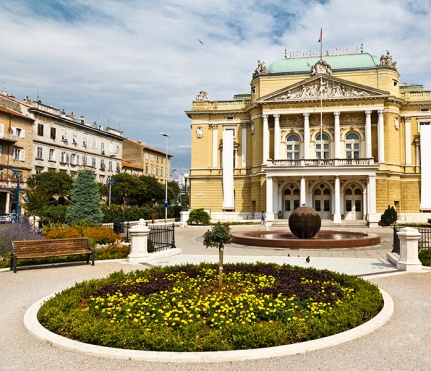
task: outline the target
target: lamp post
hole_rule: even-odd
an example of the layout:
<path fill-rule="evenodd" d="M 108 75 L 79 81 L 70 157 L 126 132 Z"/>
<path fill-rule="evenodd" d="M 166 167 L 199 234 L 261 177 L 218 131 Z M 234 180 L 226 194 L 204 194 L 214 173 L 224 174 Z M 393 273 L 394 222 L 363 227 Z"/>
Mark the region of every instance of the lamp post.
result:
<path fill-rule="evenodd" d="M 169 134 L 165 133 L 166 132 L 161 132 L 160 135 L 164 136 L 166 139 L 166 151 L 165 170 L 165 200 L 164 204 L 165 210 L 165 223 L 167 223 L 168 200 L 168 190 L 167 192 L 168 186 L 167 178 L 168 172 L 168 142 Z"/>
<path fill-rule="evenodd" d="M 185 197 L 186 203 L 184 207 L 187 211 L 188 210 L 188 206 L 187 189 L 187 181 L 189 176 L 190 175 L 186 173 L 184 174 L 185 190 Z"/>

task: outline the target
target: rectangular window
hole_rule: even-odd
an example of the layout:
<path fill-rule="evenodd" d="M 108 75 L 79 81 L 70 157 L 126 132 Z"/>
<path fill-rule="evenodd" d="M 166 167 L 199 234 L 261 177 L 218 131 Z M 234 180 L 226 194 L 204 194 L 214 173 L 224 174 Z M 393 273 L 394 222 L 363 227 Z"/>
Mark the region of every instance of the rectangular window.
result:
<path fill-rule="evenodd" d="M 16 137 L 21 137 L 22 129 L 20 128 L 15 128 L 14 133 Z"/>
<path fill-rule="evenodd" d="M 48 160 L 51 161 L 55 161 L 55 150 L 53 149 L 49 149 L 49 156 Z"/>
<path fill-rule="evenodd" d="M 348 212 L 352 211 L 352 201 L 350 200 L 346 200 L 346 211 Z"/>
<path fill-rule="evenodd" d="M 87 156 L 85 155 L 83 155 L 83 161 L 82 162 L 83 166 L 86 166 L 87 164 Z"/>
<path fill-rule="evenodd" d="M 149 155 L 147 151 L 145 154 L 145 159 L 149 159 Z"/>
<path fill-rule="evenodd" d="M 290 204 L 290 200 L 285 200 L 285 211 L 291 211 Z"/>
<path fill-rule="evenodd" d="M 95 149 L 97 148 L 97 143 L 96 139 L 93 139 L 92 142 L 92 148 Z"/>
<path fill-rule="evenodd" d="M 16 160 L 20 160 L 21 158 L 21 149 L 15 148 L 13 150 L 13 159 Z"/>
<path fill-rule="evenodd" d="M 119 173 L 120 173 L 121 169 L 120 164 L 118 161 L 116 164 L 116 172 Z"/>
<path fill-rule="evenodd" d="M 300 206 L 299 205 L 300 200 L 294 200 L 294 209 L 296 209 Z"/>
<path fill-rule="evenodd" d="M 77 145 L 78 141 L 78 139 L 77 134 L 73 134 L 72 140 L 72 144 Z"/>
<path fill-rule="evenodd" d="M 315 207 L 314 207 L 316 211 L 321 211 L 321 200 L 315 200 Z"/>
<path fill-rule="evenodd" d="M 42 124 L 38 124 L 37 133 L 39 136 L 43 136 L 44 134 L 44 125 Z"/>
<path fill-rule="evenodd" d="M 70 162 L 72 165 L 76 165 L 77 163 L 76 164 L 76 159 L 77 155 L 74 153 L 72 153 L 70 158 Z"/>
<path fill-rule="evenodd" d="M 105 164 L 104 159 L 101 159 L 100 162 L 100 170 L 104 171 L 105 169 Z"/>
<path fill-rule="evenodd" d="M 330 211 L 330 200 L 324 200 L 324 211 Z"/>
<path fill-rule="evenodd" d="M 40 146 L 37 147 L 36 159 L 43 159 L 43 148 Z"/>
<path fill-rule="evenodd" d="M 93 157 L 92 160 L 92 167 L 95 168 L 96 166 L 96 158 Z"/>
<path fill-rule="evenodd" d="M 64 152 L 61 152 L 61 158 L 60 162 L 62 163 L 66 163 L 67 158 L 66 156 L 66 152 L 62 151 Z"/>
<path fill-rule="evenodd" d="M 87 137 L 84 137 L 83 140 L 83 146 L 86 147 L 87 147 L 88 143 Z"/>
<path fill-rule="evenodd" d="M 116 149 L 116 154 L 120 154 L 120 146 L 117 146 Z"/>
<path fill-rule="evenodd" d="M 145 168 L 145 174 L 148 174 L 148 165 L 146 165 Z"/>
<path fill-rule="evenodd" d="M 51 127 L 50 130 L 50 138 L 52 139 L 56 139 L 56 129 L 55 127 Z"/>
<path fill-rule="evenodd" d="M 355 200 L 355 206 L 356 212 L 361 212 L 361 204 L 362 204 L 361 200 Z"/>
<path fill-rule="evenodd" d="M 109 161 L 108 164 L 108 169 L 111 173 L 113 169 L 112 162 L 113 161 Z"/>

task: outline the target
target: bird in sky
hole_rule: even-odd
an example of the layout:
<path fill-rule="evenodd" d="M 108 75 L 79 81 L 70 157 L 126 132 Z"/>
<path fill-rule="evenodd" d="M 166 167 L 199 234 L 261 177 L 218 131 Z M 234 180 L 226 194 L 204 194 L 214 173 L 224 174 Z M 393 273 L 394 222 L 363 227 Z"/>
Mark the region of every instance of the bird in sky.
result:
<path fill-rule="evenodd" d="M 200 39 L 196 39 L 202 44 L 203 46 L 203 43 Z"/>
<path fill-rule="evenodd" d="M 310 261 L 310 256 L 307 256 L 306 261 L 308 264 Z"/>

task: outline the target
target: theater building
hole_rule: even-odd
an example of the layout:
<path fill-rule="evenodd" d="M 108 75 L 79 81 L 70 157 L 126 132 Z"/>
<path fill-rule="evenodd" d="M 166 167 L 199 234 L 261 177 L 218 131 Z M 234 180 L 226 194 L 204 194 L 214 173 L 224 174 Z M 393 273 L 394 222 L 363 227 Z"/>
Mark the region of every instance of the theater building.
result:
<path fill-rule="evenodd" d="M 431 217 L 431 94 L 420 85 L 404 83 L 388 50 L 379 58 L 358 49 L 326 51 L 323 56 L 320 52 L 286 53 L 284 57 L 267 66 L 261 60 L 252 75 L 249 93 L 236 95 L 231 100 L 211 101 L 204 90 L 199 93 L 186 113 L 191 120 L 192 147 L 190 176 L 190 207 L 207 209 L 214 220 L 234 220 L 258 218 L 261 211 L 266 210 L 268 220 L 287 219 L 293 210 L 301 205 L 309 205 L 321 214 L 322 219 L 339 223 L 356 220 L 375 226 L 386 208 L 391 205 L 397 209 L 399 219 L 407 221 L 425 221 Z"/>

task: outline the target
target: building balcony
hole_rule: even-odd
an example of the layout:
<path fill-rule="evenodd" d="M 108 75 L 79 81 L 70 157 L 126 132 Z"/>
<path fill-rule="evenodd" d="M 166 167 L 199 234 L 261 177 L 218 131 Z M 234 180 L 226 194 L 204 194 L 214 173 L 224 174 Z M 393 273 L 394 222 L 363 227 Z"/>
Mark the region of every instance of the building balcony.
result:
<path fill-rule="evenodd" d="M 294 168 L 301 167 L 340 167 L 375 166 L 374 158 L 359 158 L 355 159 L 308 159 L 290 160 L 286 159 L 274 160 L 267 160 L 267 167 L 277 167 L 282 168 L 290 167 Z"/>
<path fill-rule="evenodd" d="M 0 144 L 4 143 L 7 144 L 12 144 L 16 143 L 19 138 L 17 135 L 5 132 L 4 131 L 3 135 L 0 135 Z"/>

